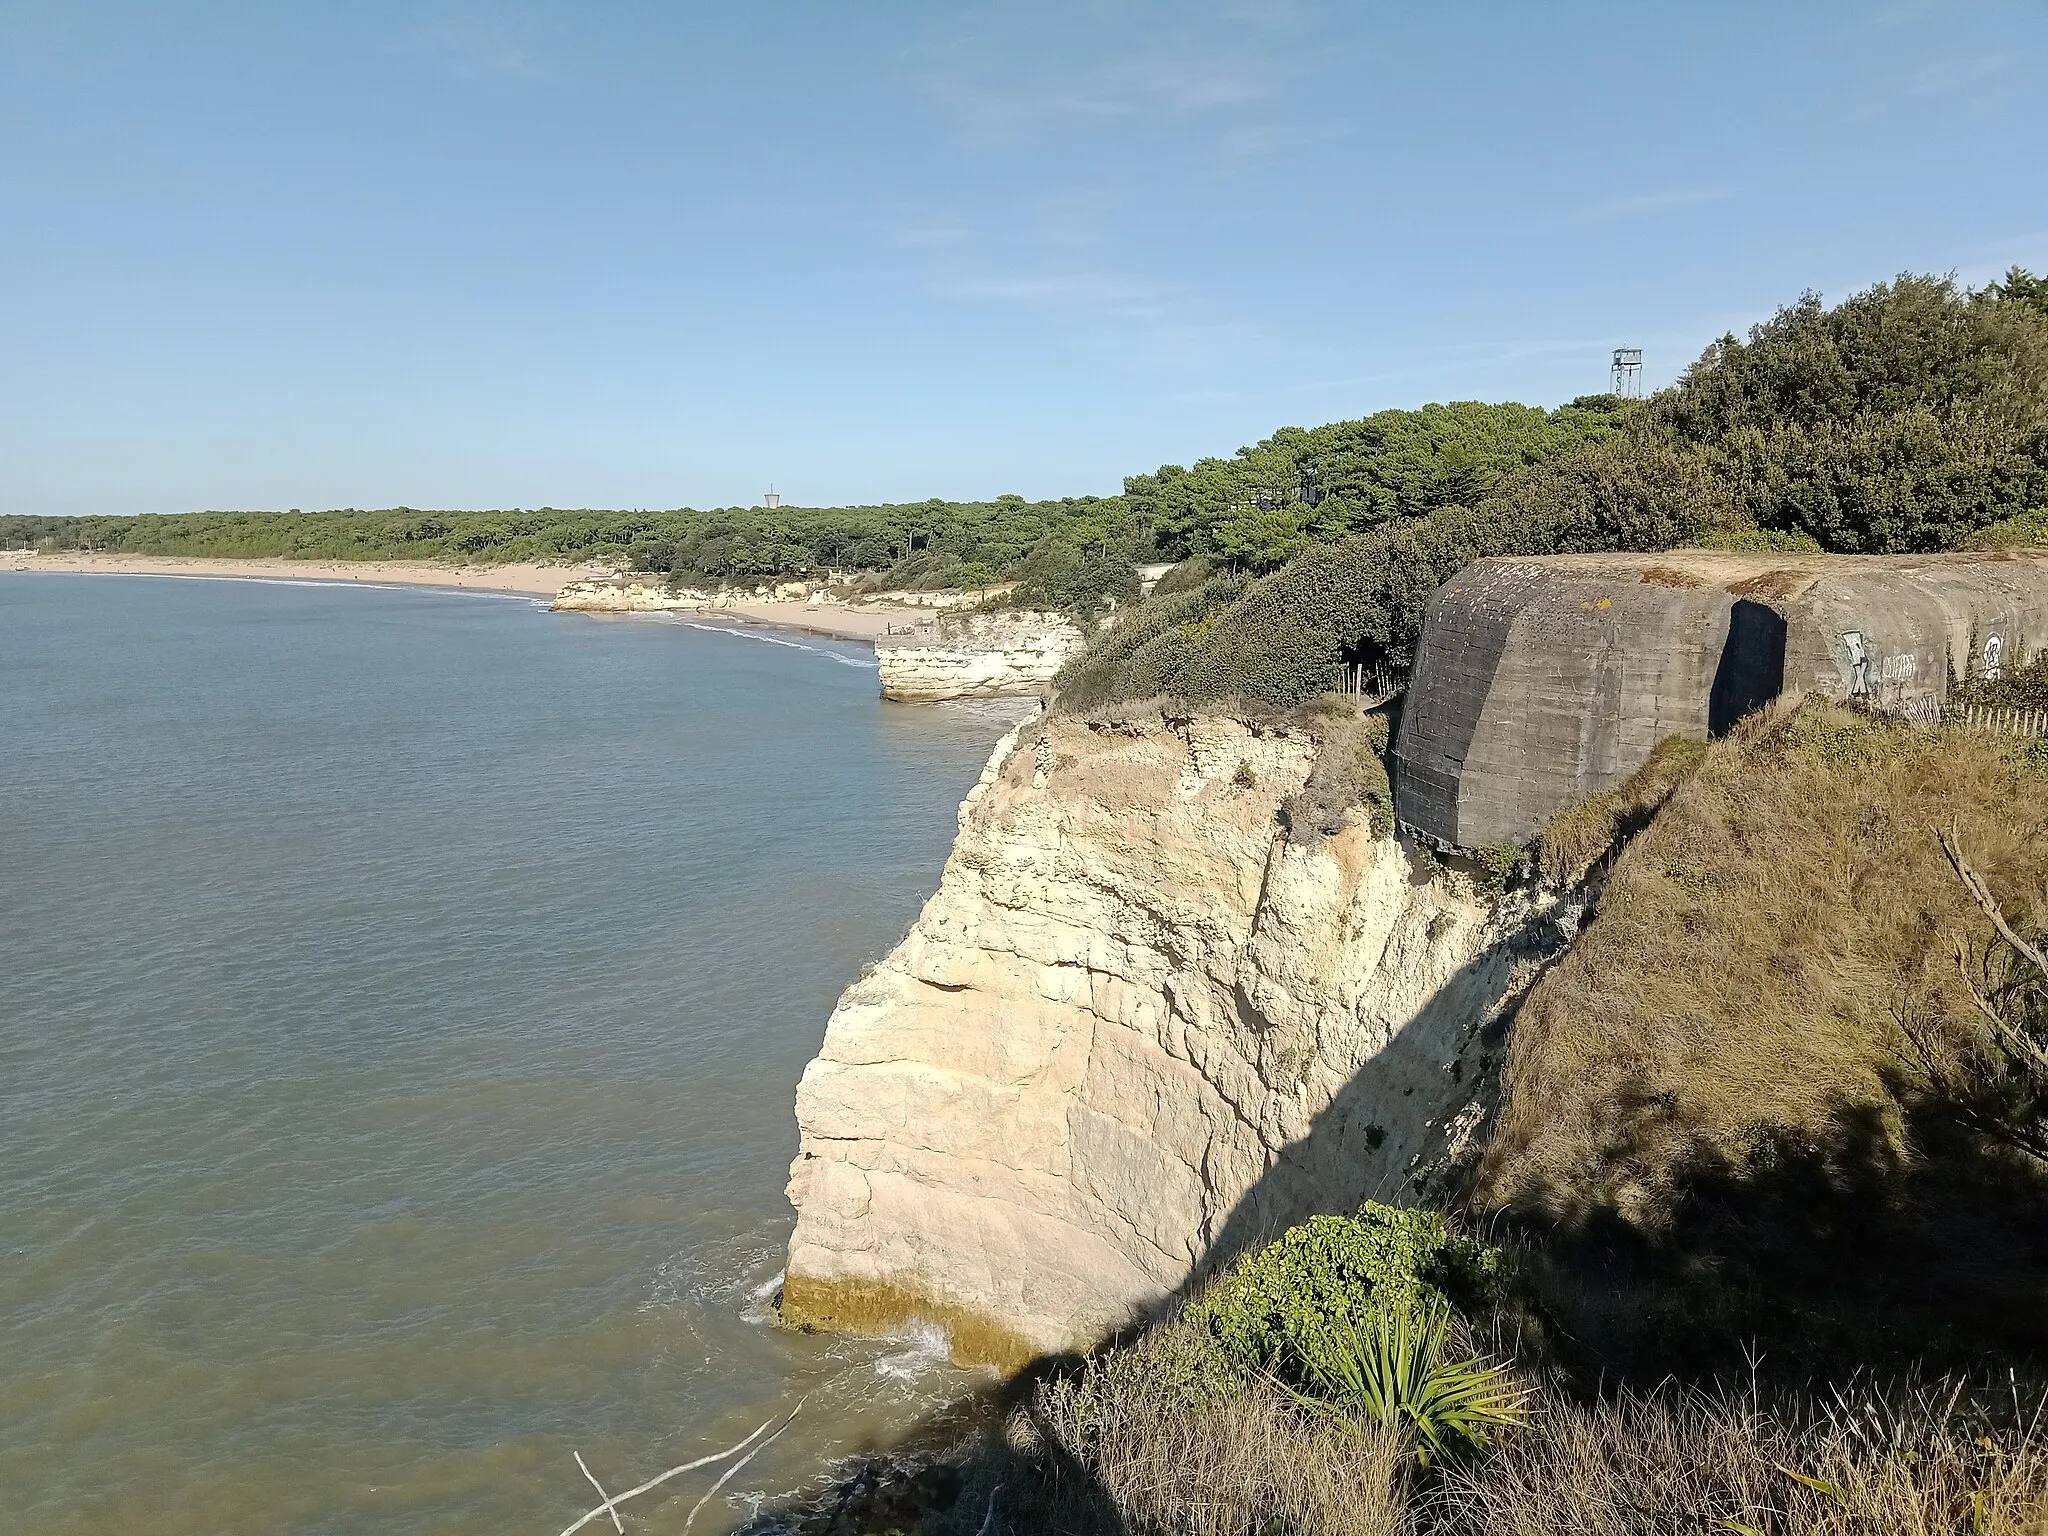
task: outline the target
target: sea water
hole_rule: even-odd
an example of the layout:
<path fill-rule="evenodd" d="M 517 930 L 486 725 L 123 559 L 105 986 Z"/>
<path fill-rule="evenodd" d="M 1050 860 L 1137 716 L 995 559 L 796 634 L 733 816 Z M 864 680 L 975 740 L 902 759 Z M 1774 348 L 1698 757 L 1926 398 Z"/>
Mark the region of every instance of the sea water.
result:
<path fill-rule="evenodd" d="M 848 1451 L 887 1438 L 968 1385 L 929 1335 L 842 1341 L 779 1330 L 769 1316 L 791 1215 L 781 1191 L 796 1143 L 792 1095 L 837 993 L 897 940 L 938 879 L 961 798 L 1016 709 L 883 704 L 867 647 L 762 631 L 548 613 L 532 599 L 394 588 L 0 573 L 0 1529 L 60 1533 L 555 1533 L 598 1501 L 572 1453 L 613 1492 L 733 1441 L 804 1402 L 794 1425 L 706 1506 L 696 1530 L 727 1530 Z M 717 1467 L 627 1506 L 676 1529 Z"/>

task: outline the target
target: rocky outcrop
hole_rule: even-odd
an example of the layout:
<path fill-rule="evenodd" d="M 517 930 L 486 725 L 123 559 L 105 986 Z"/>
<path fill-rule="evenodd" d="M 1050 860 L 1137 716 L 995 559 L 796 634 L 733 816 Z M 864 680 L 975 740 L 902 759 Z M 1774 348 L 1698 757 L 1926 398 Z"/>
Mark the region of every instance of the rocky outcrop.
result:
<path fill-rule="evenodd" d="M 1474 1127 L 1484 1107 L 1469 1100 L 1492 1048 L 1483 1024 L 1561 935 L 1554 911 L 1497 912 L 1469 879 L 1359 825 L 1301 846 L 1280 832 L 1279 806 L 1302 787 L 1317 748 L 1310 727 L 1153 718 L 1106 727 L 1044 716 L 1005 739 L 960 811 L 960 833 L 937 892 L 901 945 L 844 993 L 797 1094 L 801 1143 L 788 1190 L 798 1212 L 784 1284 L 784 1317 L 797 1324 L 876 1330 L 917 1314 L 947 1323 L 959 1358 L 1003 1363 L 1089 1343 L 1301 1215 L 1393 1196 Z"/>
<path fill-rule="evenodd" d="M 1081 630 L 1062 615 L 1027 611 L 949 618 L 909 633 L 880 636 L 876 642 L 883 698 L 918 702 L 1041 694 L 1064 663 L 1087 643 Z"/>
<path fill-rule="evenodd" d="M 550 606 L 556 610 L 613 613 L 690 612 L 727 608 L 751 601 L 822 602 L 825 589 L 801 582 L 784 583 L 743 591 L 739 589 L 706 590 L 619 577 L 590 579 L 569 583 L 557 592 Z"/>

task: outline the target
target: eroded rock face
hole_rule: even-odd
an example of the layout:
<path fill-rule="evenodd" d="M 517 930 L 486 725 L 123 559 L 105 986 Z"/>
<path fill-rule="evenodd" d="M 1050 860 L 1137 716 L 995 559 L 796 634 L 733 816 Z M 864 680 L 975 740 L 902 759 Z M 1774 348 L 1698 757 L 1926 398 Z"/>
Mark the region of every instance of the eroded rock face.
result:
<path fill-rule="evenodd" d="M 800 603 L 825 596 L 824 588 L 805 582 L 761 584 L 750 591 L 735 588 L 711 589 L 669 586 L 658 581 L 641 581 L 626 577 L 584 579 L 567 584 L 558 591 L 550 605 L 554 610 L 614 613 L 691 612 L 735 607 L 750 602 Z"/>
<path fill-rule="evenodd" d="M 555 610 L 611 613 L 684 612 L 703 610 L 714 602 L 713 594 L 693 589 L 671 588 L 656 582 L 598 578 L 573 582 L 559 589 L 550 606 Z"/>
<path fill-rule="evenodd" d="M 1064 663 L 1085 646 L 1085 635 L 1060 614 L 1023 612 L 957 617 L 912 634 L 884 636 L 876 641 L 883 698 L 915 702 L 1041 694 Z"/>
<path fill-rule="evenodd" d="M 961 831 L 940 887 L 903 943 L 843 995 L 797 1095 L 802 1142 L 788 1189 L 797 1212 L 783 1307 L 790 1322 L 854 1329 L 886 1327 L 914 1313 L 947 1322 L 959 1357 L 1010 1364 L 1042 1351 L 1085 1346 L 1244 1247 L 1308 1213 L 1398 1196 L 1414 1162 L 1477 1119 L 1460 1099 L 1481 1076 L 1479 1028 L 1527 966 L 1527 920 L 1511 931 L 1460 875 L 1420 871 L 1402 845 L 1357 826 L 1305 848 L 1285 841 L 1275 812 L 1308 775 L 1315 742 L 1305 733 L 1202 718 L 1094 730 L 1074 720 L 1040 718 L 1006 739 L 961 810 Z"/>

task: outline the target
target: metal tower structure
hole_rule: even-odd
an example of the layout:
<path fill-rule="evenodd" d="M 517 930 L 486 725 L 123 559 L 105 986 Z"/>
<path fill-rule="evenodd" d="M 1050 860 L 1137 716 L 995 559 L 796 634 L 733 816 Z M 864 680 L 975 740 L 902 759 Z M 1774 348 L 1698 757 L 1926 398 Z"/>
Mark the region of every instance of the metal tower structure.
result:
<path fill-rule="evenodd" d="M 1643 353 L 1641 348 L 1616 348 L 1612 355 L 1610 392 L 1619 397 L 1629 399 L 1642 398 L 1641 372 L 1643 364 Z"/>

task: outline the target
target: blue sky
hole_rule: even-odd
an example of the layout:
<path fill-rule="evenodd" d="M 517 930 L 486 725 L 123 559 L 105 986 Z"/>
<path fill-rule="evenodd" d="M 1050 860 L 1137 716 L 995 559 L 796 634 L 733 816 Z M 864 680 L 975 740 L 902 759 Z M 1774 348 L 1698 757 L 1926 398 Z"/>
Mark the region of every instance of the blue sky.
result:
<path fill-rule="evenodd" d="M 729 3 L 8 3 L 0 8 L 0 512 L 76 513 L 341 506 L 701 506 L 753 501 L 770 483 L 799 503 L 1114 492 L 1125 473 L 1234 449 L 1271 431 L 1452 397 L 1556 402 L 1603 387 L 1612 346 L 1644 346 L 1652 384 L 1668 382 L 1710 339 L 1814 288 L 1833 298 L 1902 270 L 1954 271 L 1978 283 L 2016 262 L 2048 270 L 2048 7 L 2035 3 L 1409 4 L 733 0 Z"/>

